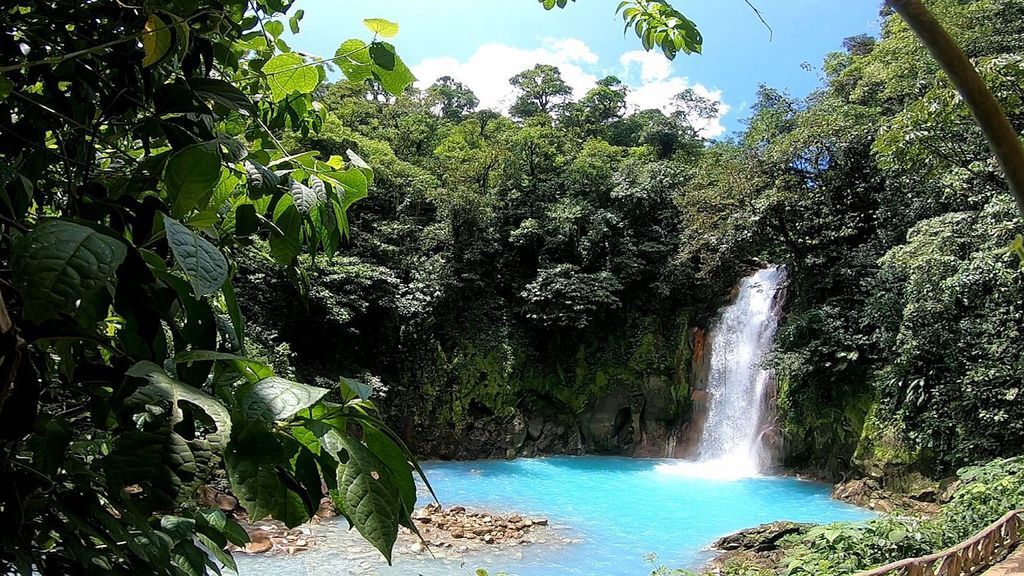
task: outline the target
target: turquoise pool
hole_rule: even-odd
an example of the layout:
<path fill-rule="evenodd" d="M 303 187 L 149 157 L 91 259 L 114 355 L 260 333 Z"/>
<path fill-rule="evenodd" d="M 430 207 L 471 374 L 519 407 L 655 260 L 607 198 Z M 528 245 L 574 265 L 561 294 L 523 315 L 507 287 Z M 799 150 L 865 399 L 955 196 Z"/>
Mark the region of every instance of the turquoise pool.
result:
<path fill-rule="evenodd" d="M 290 558 L 258 557 L 238 558 L 242 576 L 414 575 L 431 576 L 472 574 L 477 567 L 522 576 L 646 576 L 651 571 L 643 556 L 656 553 L 660 562 L 669 566 L 696 568 L 711 556 L 705 548 L 719 536 L 773 520 L 820 522 L 867 519 L 872 513 L 831 499 L 826 485 L 790 478 L 762 476 L 734 477 L 712 463 L 695 464 L 675 461 L 596 457 L 557 457 L 527 460 L 427 463 L 424 467 L 443 505 L 477 507 L 497 512 L 516 512 L 549 518 L 558 533 L 574 540 L 572 544 L 552 545 L 537 544 L 495 553 L 471 553 L 457 561 L 400 552 L 390 568 L 342 527 L 320 527 L 324 541 L 317 549 Z"/>

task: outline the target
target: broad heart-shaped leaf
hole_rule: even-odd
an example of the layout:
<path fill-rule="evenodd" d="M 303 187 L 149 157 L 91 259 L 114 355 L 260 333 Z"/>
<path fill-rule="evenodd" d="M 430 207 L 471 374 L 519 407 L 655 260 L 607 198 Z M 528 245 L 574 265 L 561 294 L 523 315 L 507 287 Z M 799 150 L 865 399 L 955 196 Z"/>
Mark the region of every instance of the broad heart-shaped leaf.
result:
<path fill-rule="evenodd" d="M 63 220 L 46 220 L 14 244 L 11 256 L 11 265 L 14 283 L 21 293 L 24 305 L 24 314 L 27 319 L 37 323 L 74 310 L 79 303 L 108 283 L 128 253 L 127 246 L 117 238 L 103 234 L 91 228 Z"/>
<path fill-rule="evenodd" d="M 303 216 L 296 207 L 290 195 L 285 195 L 279 201 L 274 214 L 274 223 L 277 229 L 272 232 L 269 240 L 272 258 L 281 265 L 288 265 L 298 256 L 302 248 L 302 238 Z"/>
<path fill-rule="evenodd" d="M 248 194 L 251 199 L 257 199 L 264 196 L 273 195 L 276 191 L 279 184 L 279 177 L 270 169 L 255 161 L 247 160 L 244 164 L 248 182 Z"/>
<path fill-rule="evenodd" d="M 295 207 L 302 215 L 308 215 L 320 205 L 321 201 L 326 199 L 326 192 L 322 199 L 314 189 L 308 187 L 297 181 L 292 181 L 289 190 Z M 323 183 L 320 181 L 320 190 L 323 191 Z"/>
<path fill-rule="evenodd" d="M 166 422 L 160 428 L 150 431 L 130 430 L 119 435 L 110 453 L 101 461 L 109 487 L 117 492 L 129 486 L 138 486 L 142 490 L 133 499 L 137 506 L 147 511 L 169 511 L 192 494 L 185 488 L 196 485 L 198 467 L 195 455 L 185 439 L 171 430 L 170 423 Z"/>
<path fill-rule="evenodd" d="M 231 416 L 227 408 L 216 399 L 204 392 L 168 376 L 162 368 L 151 362 L 144 361 L 138 363 L 128 370 L 127 375 L 148 380 L 149 384 L 136 391 L 129 399 L 129 403 L 141 406 L 156 405 L 161 401 L 169 401 L 172 406 L 172 422 L 176 424 L 182 420 L 183 414 L 181 403 L 187 403 L 199 408 L 211 419 L 216 429 L 215 433 L 206 434 L 206 439 L 216 451 L 222 449 L 230 435 L 231 429 Z"/>
<path fill-rule="evenodd" d="M 227 260 L 217 247 L 199 235 L 170 217 L 165 216 L 164 223 L 167 239 L 175 259 L 189 277 L 196 296 L 201 297 L 218 291 L 227 279 L 229 270 Z"/>
<path fill-rule="evenodd" d="M 372 18 L 363 20 L 364 25 L 372 32 L 376 35 L 383 38 L 391 38 L 395 36 L 399 33 L 399 24 L 380 18 Z"/>
<path fill-rule="evenodd" d="M 393 45 L 385 42 L 373 42 L 374 53 L 371 55 L 371 46 L 360 40 L 354 39 L 347 41 L 340 46 L 335 55 L 337 64 L 348 79 L 354 82 L 362 82 L 368 79 L 377 80 L 385 90 L 394 95 L 401 95 L 416 79 L 407 66 L 396 53 Z M 392 58 L 383 56 L 385 51 L 393 55 L 393 67 L 389 69 L 380 66 L 378 62 L 392 63 Z"/>
<path fill-rule="evenodd" d="M 142 41 L 144 52 L 143 67 L 148 67 L 160 61 L 167 53 L 170 50 L 172 42 L 172 35 L 170 30 L 164 21 L 155 14 L 150 14 L 143 28 Z"/>
<path fill-rule="evenodd" d="M 416 498 L 416 488 L 412 468 L 402 448 L 394 442 L 383 432 L 369 425 L 365 421 L 361 423 L 366 444 L 369 448 L 389 469 L 396 486 L 402 499 L 403 508 L 399 517 L 400 522 L 409 516 L 415 508 Z"/>
<path fill-rule="evenodd" d="M 303 499 L 297 493 L 289 489 L 283 479 L 287 477 L 286 465 L 303 448 L 296 440 L 261 427 L 250 431 L 241 437 L 232 440 L 225 455 L 225 463 L 234 493 L 248 512 L 251 520 L 259 520 L 270 516 L 292 527 L 302 523 L 310 517 Z"/>
<path fill-rule="evenodd" d="M 221 166 L 221 156 L 217 141 L 209 141 L 186 146 L 172 156 L 168 161 L 163 173 L 163 184 L 167 191 L 175 215 L 180 216 L 197 207 L 202 208 L 212 196 L 215 187 L 220 180 Z"/>
<path fill-rule="evenodd" d="M 369 400 L 373 392 L 373 386 L 354 379 L 342 377 L 340 381 L 342 395 L 345 401 L 358 397 L 364 401 Z"/>
<path fill-rule="evenodd" d="M 230 413 L 219 401 L 199 390 L 172 378 L 153 362 L 139 362 L 125 374 L 149 381 L 127 399 L 126 404 L 142 416 L 139 429 L 120 435 L 112 453 L 104 461 L 104 469 L 111 484 L 119 488 L 136 484 L 142 487 L 142 495 L 135 499 L 151 511 L 168 510 L 189 497 L 206 478 L 217 457 L 224 452 L 231 430 Z M 197 431 L 198 435 L 190 439 L 180 436 L 177 426 L 182 423 L 184 429 Z M 159 407 L 170 404 L 170 413 L 153 412 L 153 407 Z M 213 430 L 202 434 L 208 422 L 212 422 Z M 209 419 L 196 418 L 197 409 Z M 153 419 L 160 423 L 154 428 Z"/>
<path fill-rule="evenodd" d="M 241 414 L 246 421 L 260 421 L 268 423 L 287 420 L 299 412 L 316 404 L 328 391 L 324 389 L 303 384 L 277 377 L 270 377 L 259 381 L 249 387 L 240 400 Z"/>
<path fill-rule="evenodd" d="M 265 24 L 264 27 L 265 30 L 276 39 L 280 37 L 284 30 L 284 24 L 279 21 L 270 21 Z"/>
<path fill-rule="evenodd" d="M 368 196 L 368 182 L 362 170 L 351 168 L 338 176 L 338 182 L 342 185 L 343 193 L 339 195 L 341 198 L 341 205 L 342 209 L 347 210 L 354 203 Z"/>
<path fill-rule="evenodd" d="M 222 79 L 214 78 L 192 78 L 188 80 L 188 84 L 196 94 L 205 99 L 211 100 L 233 110 L 251 110 L 255 107 L 249 97 L 234 85 Z"/>
<path fill-rule="evenodd" d="M 306 94 L 314 92 L 320 81 L 320 75 L 315 67 L 307 64 L 300 54 L 292 52 L 276 55 L 263 66 L 262 71 L 266 74 L 272 97 L 274 101 L 281 101 L 294 92 Z"/>
<path fill-rule="evenodd" d="M 357 529 L 362 535 L 382 553 L 390 565 L 393 546 L 396 540 L 403 506 L 402 497 L 387 465 L 362 444 L 353 438 L 343 437 L 347 461 L 338 467 L 338 496 L 336 503 L 340 511 Z"/>

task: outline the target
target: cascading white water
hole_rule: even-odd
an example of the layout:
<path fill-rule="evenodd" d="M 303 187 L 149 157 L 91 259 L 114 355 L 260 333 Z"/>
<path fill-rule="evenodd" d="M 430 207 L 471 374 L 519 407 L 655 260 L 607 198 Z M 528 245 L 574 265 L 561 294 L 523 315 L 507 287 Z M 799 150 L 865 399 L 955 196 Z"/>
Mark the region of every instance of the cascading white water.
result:
<path fill-rule="evenodd" d="M 773 372 L 762 368 L 762 360 L 771 347 L 780 317 L 786 273 L 783 267 L 773 267 L 758 271 L 741 282 L 735 302 L 722 310 L 710 333 L 710 363 L 707 382 L 707 415 L 696 452 L 696 461 L 662 466 L 662 471 L 679 474 L 724 478 L 737 478 L 756 475 L 771 461 L 764 440 L 765 430 L 772 425 L 768 394 L 774 383 Z"/>
<path fill-rule="evenodd" d="M 766 393 L 774 378 L 771 372 L 762 368 L 761 362 L 766 352 L 770 350 L 778 324 L 781 302 L 777 295 L 785 279 L 785 269 L 777 267 L 761 270 L 742 281 L 736 301 L 722 311 L 711 333 L 711 356 L 708 383 L 709 404 L 707 417 L 697 451 L 697 460 L 705 462 L 713 461 L 736 471 L 758 471 L 767 460 L 762 439 Z"/>

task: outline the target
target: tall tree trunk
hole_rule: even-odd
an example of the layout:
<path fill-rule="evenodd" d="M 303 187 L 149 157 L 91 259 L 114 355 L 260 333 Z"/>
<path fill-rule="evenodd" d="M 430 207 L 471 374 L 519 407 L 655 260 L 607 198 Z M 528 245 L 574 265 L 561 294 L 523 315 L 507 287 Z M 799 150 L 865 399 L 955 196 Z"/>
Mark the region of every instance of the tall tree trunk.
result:
<path fill-rule="evenodd" d="M 1001 106 L 988 88 L 970 60 L 921 0 L 887 0 L 887 4 L 899 14 L 929 50 L 949 77 L 971 111 L 1002 168 L 1020 212 L 1024 216 L 1024 146 Z"/>

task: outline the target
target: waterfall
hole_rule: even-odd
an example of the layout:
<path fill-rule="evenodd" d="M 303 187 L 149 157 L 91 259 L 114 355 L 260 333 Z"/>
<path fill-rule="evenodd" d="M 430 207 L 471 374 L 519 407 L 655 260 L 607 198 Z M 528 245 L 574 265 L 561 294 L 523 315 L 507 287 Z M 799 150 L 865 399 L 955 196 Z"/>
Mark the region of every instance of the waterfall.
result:
<path fill-rule="evenodd" d="M 774 430 L 774 373 L 762 368 L 762 360 L 772 346 L 784 299 L 785 269 L 780 266 L 761 270 L 746 278 L 740 283 L 735 301 L 721 311 L 709 334 L 710 359 L 707 373 L 706 414 L 695 456 L 696 461 L 667 465 L 661 469 L 671 473 L 729 478 L 756 475 L 771 465 L 771 452 L 768 440 Z"/>

